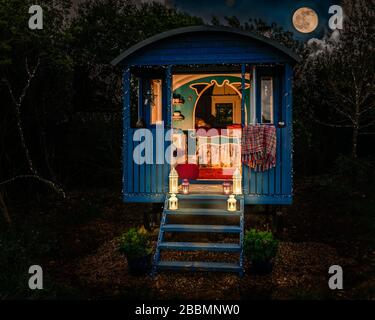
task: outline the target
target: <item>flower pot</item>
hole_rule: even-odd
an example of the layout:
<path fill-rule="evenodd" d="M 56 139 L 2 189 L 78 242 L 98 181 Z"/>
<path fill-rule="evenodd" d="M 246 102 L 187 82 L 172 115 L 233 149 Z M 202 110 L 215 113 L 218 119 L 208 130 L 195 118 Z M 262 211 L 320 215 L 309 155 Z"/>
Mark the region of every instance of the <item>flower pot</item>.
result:
<path fill-rule="evenodd" d="M 128 267 L 129 274 L 134 275 L 143 275 L 149 272 L 151 268 L 151 255 L 146 255 L 148 256 L 136 257 L 127 257 Z"/>
<path fill-rule="evenodd" d="M 273 262 L 271 261 L 253 261 L 251 264 L 250 268 L 250 272 L 254 274 L 261 275 L 267 275 L 271 273 L 273 269 Z"/>

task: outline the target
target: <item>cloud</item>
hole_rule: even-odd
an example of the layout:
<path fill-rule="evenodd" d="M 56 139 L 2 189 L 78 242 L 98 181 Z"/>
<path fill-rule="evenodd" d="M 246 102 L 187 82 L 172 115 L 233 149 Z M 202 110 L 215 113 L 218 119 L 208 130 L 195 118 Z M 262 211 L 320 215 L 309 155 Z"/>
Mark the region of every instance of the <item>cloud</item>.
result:
<path fill-rule="evenodd" d="M 325 51 L 332 52 L 337 44 L 339 43 L 340 39 L 340 33 L 337 29 L 328 36 L 323 37 L 323 39 L 311 38 L 313 39 L 308 40 L 307 45 L 309 47 L 310 51 L 309 58 L 314 58 L 325 52 Z"/>

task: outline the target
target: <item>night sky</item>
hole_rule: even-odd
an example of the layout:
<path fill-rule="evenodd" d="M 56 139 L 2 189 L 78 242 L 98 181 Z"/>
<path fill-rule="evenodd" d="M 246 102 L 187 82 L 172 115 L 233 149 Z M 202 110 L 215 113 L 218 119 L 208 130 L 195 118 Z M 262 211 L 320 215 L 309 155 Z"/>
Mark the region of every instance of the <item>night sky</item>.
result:
<path fill-rule="evenodd" d="M 325 30 L 329 30 L 328 25 L 329 16 L 328 11 L 329 7 L 334 4 L 340 5 L 341 0 L 174 0 L 174 5 L 181 10 L 205 18 L 206 21 L 210 21 L 213 15 L 222 18 L 226 16 L 235 16 L 242 21 L 246 21 L 250 18 L 260 18 L 265 21 L 270 23 L 274 22 L 295 33 L 295 36 L 301 39 L 309 39 L 314 37 L 321 38 Z M 313 9 L 317 12 L 319 19 L 319 26 L 314 32 L 307 34 L 300 33 L 294 29 L 292 22 L 292 16 L 295 10 L 305 6 Z"/>

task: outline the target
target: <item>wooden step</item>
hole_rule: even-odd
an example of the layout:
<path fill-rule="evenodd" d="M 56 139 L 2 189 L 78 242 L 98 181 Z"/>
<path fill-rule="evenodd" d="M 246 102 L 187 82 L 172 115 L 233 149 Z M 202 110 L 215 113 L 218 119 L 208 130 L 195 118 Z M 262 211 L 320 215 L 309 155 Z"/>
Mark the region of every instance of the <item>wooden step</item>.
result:
<path fill-rule="evenodd" d="M 214 243 L 194 242 L 162 242 L 159 246 L 160 249 L 169 250 L 193 251 L 206 251 L 235 252 L 240 252 L 241 248 L 239 244 L 235 243 Z"/>
<path fill-rule="evenodd" d="M 188 208 L 182 208 L 184 209 L 172 210 L 165 209 L 166 214 L 171 215 L 192 215 L 213 216 L 226 216 L 228 217 L 237 216 L 237 217 L 241 215 L 241 211 L 236 211 L 232 212 L 222 209 L 213 209 L 207 208 L 209 209 Z"/>
<path fill-rule="evenodd" d="M 200 225 L 178 224 L 169 224 L 162 227 L 161 227 L 163 231 L 170 232 L 198 232 L 219 233 L 240 233 L 242 229 L 238 226 L 222 225 Z"/>
<path fill-rule="evenodd" d="M 176 195 L 178 199 L 185 200 L 219 200 L 217 199 L 223 200 L 227 200 L 229 196 L 228 195 L 220 194 L 208 194 L 210 193 L 205 194 L 201 193 L 197 194 L 192 193 L 190 194 L 178 194 Z"/>
<path fill-rule="evenodd" d="M 233 263 L 211 262 L 189 261 L 159 261 L 156 265 L 158 269 L 163 270 L 175 270 L 198 271 L 208 271 L 229 272 L 242 272 L 242 268 L 237 264 Z"/>

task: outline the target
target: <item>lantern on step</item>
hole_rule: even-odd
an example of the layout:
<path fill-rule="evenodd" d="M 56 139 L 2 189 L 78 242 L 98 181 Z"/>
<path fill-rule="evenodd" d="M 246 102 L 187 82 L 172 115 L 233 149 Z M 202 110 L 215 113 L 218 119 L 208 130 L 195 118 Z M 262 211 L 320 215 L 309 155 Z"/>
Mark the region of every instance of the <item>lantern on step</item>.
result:
<path fill-rule="evenodd" d="M 169 199 L 169 210 L 177 210 L 178 208 L 178 197 L 177 199 L 176 194 L 171 194 L 170 198 Z"/>
<path fill-rule="evenodd" d="M 178 174 L 174 167 L 173 166 L 169 175 L 169 193 L 173 194 L 177 194 L 178 192 Z"/>
<path fill-rule="evenodd" d="M 227 201 L 227 210 L 230 211 L 236 211 L 237 207 L 236 202 L 237 204 L 237 200 L 236 200 L 234 195 L 230 195 Z"/>
<path fill-rule="evenodd" d="M 229 182 L 227 181 L 226 180 L 223 184 L 223 194 L 228 195 L 230 194 L 231 190 L 231 186 Z"/>
<path fill-rule="evenodd" d="M 237 168 L 236 168 L 233 175 L 233 194 L 237 195 L 242 194 L 242 177 L 239 169 Z"/>
<path fill-rule="evenodd" d="M 183 194 L 188 194 L 189 192 L 189 181 L 188 179 L 184 179 L 182 183 L 182 190 Z"/>

